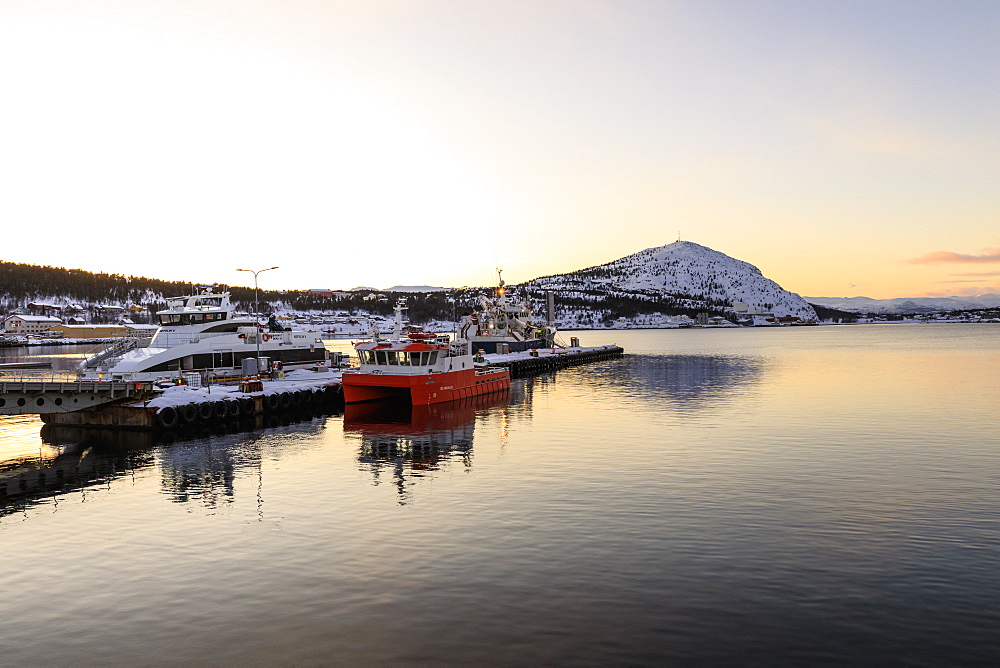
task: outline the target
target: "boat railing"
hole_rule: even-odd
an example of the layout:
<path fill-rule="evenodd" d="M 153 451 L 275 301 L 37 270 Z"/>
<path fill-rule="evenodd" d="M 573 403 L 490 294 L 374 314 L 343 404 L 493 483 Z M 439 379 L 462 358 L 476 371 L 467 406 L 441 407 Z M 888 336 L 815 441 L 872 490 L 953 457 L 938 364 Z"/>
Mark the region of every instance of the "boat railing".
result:
<path fill-rule="evenodd" d="M 118 358 L 122 356 L 127 352 L 138 347 L 143 340 L 148 340 L 148 338 L 140 334 L 131 332 L 124 337 L 116 341 L 110 346 L 92 356 L 87 358 L 81 365 L 81 369 L 91 369 L 96 368 L 102 364 Z"/>

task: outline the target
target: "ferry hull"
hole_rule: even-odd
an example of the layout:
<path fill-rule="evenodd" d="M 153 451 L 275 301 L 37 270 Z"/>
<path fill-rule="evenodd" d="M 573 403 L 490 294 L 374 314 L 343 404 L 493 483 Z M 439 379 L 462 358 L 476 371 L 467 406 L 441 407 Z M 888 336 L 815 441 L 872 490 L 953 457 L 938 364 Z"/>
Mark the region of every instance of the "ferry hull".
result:
<path fill-rule="evenodd" d="M 478 373 L 470 368 L 446 373 L 405 375 L 361 373 L 344 373 L 342 380 L 345 404 L 391 399 L 407 400 L 414 405 L 426 405 L 458 400 L 510 389 L 510 373 L 506 370 Z"/>

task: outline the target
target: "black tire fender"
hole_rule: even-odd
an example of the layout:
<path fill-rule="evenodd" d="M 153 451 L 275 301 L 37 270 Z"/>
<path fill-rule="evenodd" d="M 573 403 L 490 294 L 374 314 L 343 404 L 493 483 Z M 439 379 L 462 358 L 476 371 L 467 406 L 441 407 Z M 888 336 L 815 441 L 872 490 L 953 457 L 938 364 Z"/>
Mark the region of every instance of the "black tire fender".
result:
<path fill-rule="evenodd" d="M 179 410 L 180 420 L 186 424 L 194 423 L 198 418 L 198 407 L 194 404 L 184 404 Z"/>
<path fill-rule="evenodd" d="M 179 419 L 179 415 L 176 408 L 172 406 L 167 406 L 160 409 L 155 415 L 157 425 L 163 429 L 171 429 L 177 426 Z"/>

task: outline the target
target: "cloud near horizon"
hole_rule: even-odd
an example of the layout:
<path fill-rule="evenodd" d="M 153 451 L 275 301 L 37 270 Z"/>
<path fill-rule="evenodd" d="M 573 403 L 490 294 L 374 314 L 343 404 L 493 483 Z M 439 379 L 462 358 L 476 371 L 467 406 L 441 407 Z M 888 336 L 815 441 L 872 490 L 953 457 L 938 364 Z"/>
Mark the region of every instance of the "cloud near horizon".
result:
<path fill-rule="evenodd" d="M 973 255 L 963 254 L 945 251 L 938 251 L 929 253 L 921 257 L 907 260 L 908 263 L 917 264 L 954 263 L 1000 263 L 1000 249 L 994 248 L 986 248 L 981 255 Z"/>

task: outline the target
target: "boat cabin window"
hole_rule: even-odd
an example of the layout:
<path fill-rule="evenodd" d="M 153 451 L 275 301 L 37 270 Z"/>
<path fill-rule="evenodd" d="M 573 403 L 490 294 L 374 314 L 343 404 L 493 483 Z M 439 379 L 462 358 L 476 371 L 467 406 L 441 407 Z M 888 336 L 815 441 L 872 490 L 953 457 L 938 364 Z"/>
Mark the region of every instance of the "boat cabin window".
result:
<path fill-rule="evenodd" d="M 424 366 L 436 364 L 439 351 L 400 351 L 374 350 L 358 350 L 359 359 L 362 364 L 391 365 L 398 366 Z"/>
<path fill-rule="evenodd" d="M 225 320 L 226 316 L 226 312 L 207 312 L 203 313 L 186 313 L 180 314 L 172 313 L 160 314 L 159 317 L 160 324 L 164 326 L 171 325 L 183 325 L 202 324 L 208 322 L 212 322 Z"/>

